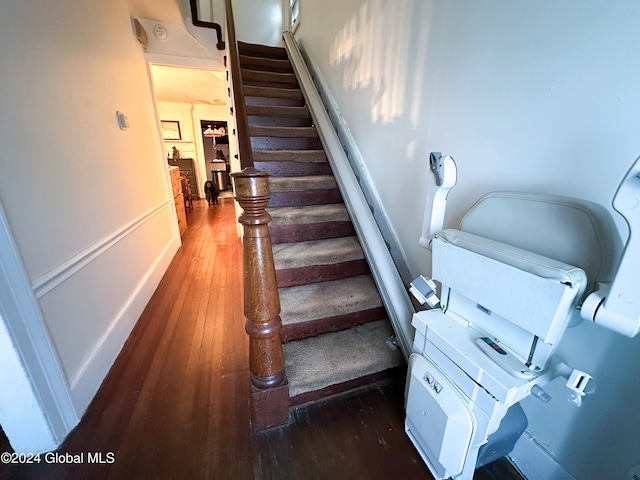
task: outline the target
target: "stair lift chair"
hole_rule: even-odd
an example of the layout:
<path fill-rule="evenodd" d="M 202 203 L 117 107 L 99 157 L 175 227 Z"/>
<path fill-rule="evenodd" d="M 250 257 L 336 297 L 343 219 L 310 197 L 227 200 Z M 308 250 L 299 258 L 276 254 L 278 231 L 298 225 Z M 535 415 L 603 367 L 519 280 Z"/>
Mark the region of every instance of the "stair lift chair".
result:
<path fill-rule="evenodd" d="M 620 244 L 612 218 L 603 206 L 573 198 L 517 192 L 494 192 L 483 197 L 465 215 L 458 230 L 450 229 L 440 231 L 431 238 L 432 278 L 442 284 L 440 299 L 435 298 L 435 283 L 422 277 L 415 279 L 427 283 L 433 309 L 417 312 L 411 321 L 416 330 L 410 359 L 406 391 L 406 431 L 436 479 L 472 480 L 475 468 L 508 454 L 526 426 L 526 417 L 517 402 L 531 394 L 547 402 L 549 398 L 542 387 L 558 375 L 567 377 L 567 399 L 579 406 L 591 377 L 554 359 L 553 354 L 569 325 L 580 320 L 578 307 L 599 282 L 610 282 L 614 276 Z"/>

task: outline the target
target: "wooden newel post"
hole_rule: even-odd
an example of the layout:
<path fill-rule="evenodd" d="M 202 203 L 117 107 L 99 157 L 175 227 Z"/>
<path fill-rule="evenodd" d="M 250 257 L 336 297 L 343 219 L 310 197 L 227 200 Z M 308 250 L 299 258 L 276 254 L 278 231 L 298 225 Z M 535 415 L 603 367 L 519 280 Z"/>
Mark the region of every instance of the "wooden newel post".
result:
<path fill-rule="evenodd" d="M 289 395 L 284 366 L 284 358 L 281 339 L 281 330 L 280 307 L 271 242 L 268 230 L 268 224 L 271 218 L 265 210 L 270 197 L 268 173 L 250 167 L 232 175 L 234 180 L 235 196 L 243 211 L 238 220 L 244 227 L 243 242 L 244 282 L 244 312 L 247 319 L 245 329 L 249 336 L 249 368 L 251 376 L 253 423 L 256 430 L 289 423 Z"/>

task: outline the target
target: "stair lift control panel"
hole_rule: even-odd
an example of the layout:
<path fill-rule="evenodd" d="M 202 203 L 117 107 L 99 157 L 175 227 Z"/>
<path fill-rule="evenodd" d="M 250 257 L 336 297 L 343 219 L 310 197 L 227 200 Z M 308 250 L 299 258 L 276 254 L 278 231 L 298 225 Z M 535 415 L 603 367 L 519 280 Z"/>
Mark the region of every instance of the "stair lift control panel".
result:
<path fill-rule="evenodd" d="M 476 345 L 488 356 L 495 362 L 511 374 L 518 377 L 526 379 L 532 379 L 536 375 L 527 366 L 512 354 L 500 346 L 498 342 L 486 336 L 483 336 L 476 339 Z"/>

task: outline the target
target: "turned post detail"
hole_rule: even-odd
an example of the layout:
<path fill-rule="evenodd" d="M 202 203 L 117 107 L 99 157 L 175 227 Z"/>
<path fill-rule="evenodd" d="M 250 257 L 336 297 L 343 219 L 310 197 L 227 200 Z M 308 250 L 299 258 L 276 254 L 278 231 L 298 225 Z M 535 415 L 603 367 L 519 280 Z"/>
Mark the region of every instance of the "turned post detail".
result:
<path fill-rule="evenodd" d="M 247 319 L 245 328 L 250 338 L 249 349 L 249 367 L 253 386 L 259 389 L 269 389 L 284 385 L 286 381 L 281 335 L 280 303 L 278 294 L 271 241 L 268 230 L 268 224 L 271 218 L 265 209 L 270 196 L 268 180 L 270 174 L 250 167 L 233 174 L 236 199 L 244 211 L 237 220 L 244 226 L 243 245 L 244 275 L 244 312 Z"/>

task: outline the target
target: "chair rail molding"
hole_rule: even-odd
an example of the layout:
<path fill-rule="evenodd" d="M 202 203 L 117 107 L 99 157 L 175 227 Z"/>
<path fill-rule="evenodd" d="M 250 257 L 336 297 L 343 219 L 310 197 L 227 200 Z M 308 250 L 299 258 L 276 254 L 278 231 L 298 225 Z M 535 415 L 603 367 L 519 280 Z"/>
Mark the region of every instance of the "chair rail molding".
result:
<path fill-rule="evenodd" d="M 68 260 L 34 281 L 32 287 L 36 298 L 39 299 L 103 254 L 154 216 L 166 208 L 173 207 L 173 201 L 169 200 L 160 204 L 146 212 L 124 226 Z"/>

